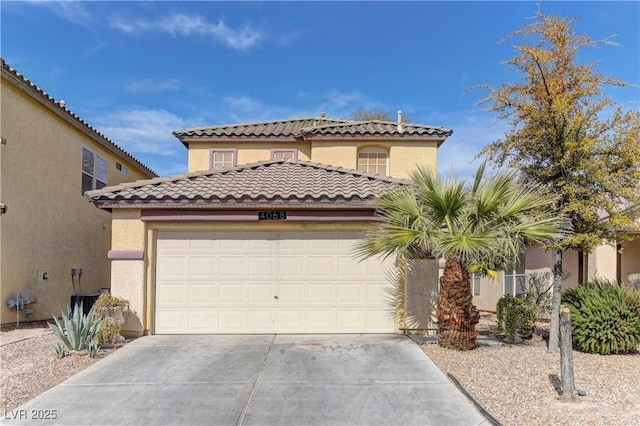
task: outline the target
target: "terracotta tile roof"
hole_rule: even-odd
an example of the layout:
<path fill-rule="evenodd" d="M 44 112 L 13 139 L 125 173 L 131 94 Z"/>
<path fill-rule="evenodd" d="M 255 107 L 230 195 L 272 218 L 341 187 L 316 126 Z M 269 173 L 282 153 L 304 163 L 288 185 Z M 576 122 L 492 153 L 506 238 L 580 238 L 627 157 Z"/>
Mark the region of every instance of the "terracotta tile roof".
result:
<path fill-rule="evenodd" d="M 300 139 L 326 138 L 330 137 L 334 139 L 360 137 L 412 138 L 423 139 L 438 139 L 443 140 L 452 134 L 452 130 L 440 127 L 408 123 L 399 124 L 395 122 L 374 120 L 368 121 L 358 121 L 338 119 L 305 117 L 285 120 L 269 121 L 202 127 L 174 131 L 173 134 L 186 145 L 190 140 L 199 139 L 223 139 L 228 138 L 236 140 L 249 139 L 256 140 L 263 139 L 266 143 L 275 138 L 282 139 L 290 139 L 292 143 Z"/>
<path fill-rule="evenodd" d="M 121 157 L 127 159 L 135 164 L 144 172 L 152 176 L 159 176 L 158 174 L 132 155 L 116 144 L 66 107 L 64 101 L 57 101 L 51 96 L 16 70 L 6 63 L 5 58 L 0 58 L 2 63 L 2 73 L 4 77 L 10 78 L 13 83 L 20 86 L 33 97 L 65 119 L 69 122 L 74 124 L 86 132 L 89 136 Z"/>
<path fill-rule="evenodd" d="M 406 185 L 408 181 L 375 175 L 365 174 L 354 170 L 298 160 L 273 160 L 244 165 L 220 171 L 206 171 L 128 183 L 87 192 L 86 197 L 100 208 L 127 207 L 139 207 L 220 208 L 232 208 L 261 206 L 265 205 L 292 208 L 333 208 L 337 207 L 364 208 L 371 207 L 371 202 L 386 190 L 399 185 Z"/>
<path fill-rule="evenodd" d="M 270 137 L 289 137 L 293 138 L 299 135 L 302 129 L 331 124 L 349 123 L 348 120 L 329 119 L 324 117 L 315 118 L 311 117 L 304 117 L 282 120 L 253 122 L 236 124 L 200 127 L 174 131 L 173 135 L 179 138 L 188 137 L 237 137 L 241 138 Z"/>

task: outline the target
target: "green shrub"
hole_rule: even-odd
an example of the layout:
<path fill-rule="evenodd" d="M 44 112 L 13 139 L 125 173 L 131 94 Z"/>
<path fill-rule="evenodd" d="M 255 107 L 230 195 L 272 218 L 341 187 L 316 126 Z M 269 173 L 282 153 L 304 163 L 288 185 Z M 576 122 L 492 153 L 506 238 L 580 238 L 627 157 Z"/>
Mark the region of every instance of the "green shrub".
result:
<path fill-rule="evenodd" d="M 605 354 L 623 354 L 637 350 L 640 344 L 640 292 L 619 282 L 597 279 L 574 288 L 565 290 L 562 296 L 562 302 L 570 308 L 571 314 L 573 344 L 575 348 L 588 353 Z"/>
<path fill-rule="evenodd" d="M 530 298 L 514 297 L 507 295 L 498 300 L 496 309 L 497 317 L 497 326 L 499 332 L 504 332 L 506 336 L 509 340 L 515 340 L 516 333 L 524 339 L 530 339 L 533 335 L 537 310 L 538 308 L 535 302 Z"/>
<path fill-rule="evenodd" d="M 85 315 L 83 311 L 82 303 L 76 306 L 72 314 L 69 308 L 69 314 L 62 312 L 62 323 L 54 316 L 55 325 L 49 323 L 48 326 L 59 340 L 52 345 L 56 354 L 60 359 L 68 354 L 81 352 L 86 350 L 90 357 L 94 357 L 99 349 L 97 342 L 97 336 L 100 330 L 101 325 L 101 321 L 93 322 L 92 320 L 94 309 L 92 308 L 89 313 Z"/>

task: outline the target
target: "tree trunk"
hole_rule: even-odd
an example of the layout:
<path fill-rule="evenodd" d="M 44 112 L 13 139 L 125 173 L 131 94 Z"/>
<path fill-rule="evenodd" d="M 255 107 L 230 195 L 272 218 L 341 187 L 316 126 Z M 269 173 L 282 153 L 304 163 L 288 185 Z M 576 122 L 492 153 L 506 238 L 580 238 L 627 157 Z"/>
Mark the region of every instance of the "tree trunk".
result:
<path fill-rule="evenodd" d="M 441 278 L 437 312 L 438 330 L 438 344 L 445 348 L 459 350 L 470 350 L 476 347 L 477 332 L 475 326 L 479 321 L 480 313 L 472 303 L 472 294 L 469 276 L 469 271 L 458 256 L 448 256 L 446 260 L 444 271 Z"/>
<path fill-rule="evenodd" d="M 550 328 L 548 346 L 548 353 L 559 353 L 559 326 L 560 310 L 562 286 L 562 249 L 556 249 L 554 254 L 553 278 L 554 282 L 553 283 L 552 306 L 550 322 Z"/>

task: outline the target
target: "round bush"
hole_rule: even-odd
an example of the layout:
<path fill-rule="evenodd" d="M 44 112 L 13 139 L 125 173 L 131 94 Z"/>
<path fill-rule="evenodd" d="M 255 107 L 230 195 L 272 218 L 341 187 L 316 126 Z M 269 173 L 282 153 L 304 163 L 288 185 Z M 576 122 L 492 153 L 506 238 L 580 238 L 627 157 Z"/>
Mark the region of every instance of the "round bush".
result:
<path fill-rule="evenodd" d="M 601 280 L 594 280 L 574 288 L 565 290 L 562 296 L 562 302 L 570 308 L 572 323 L 572 338 L 574 347 L 587 353 L 604 354 L 623 354 L 637 350 L 640 345 L 640 292 L 615 281 Z"/>

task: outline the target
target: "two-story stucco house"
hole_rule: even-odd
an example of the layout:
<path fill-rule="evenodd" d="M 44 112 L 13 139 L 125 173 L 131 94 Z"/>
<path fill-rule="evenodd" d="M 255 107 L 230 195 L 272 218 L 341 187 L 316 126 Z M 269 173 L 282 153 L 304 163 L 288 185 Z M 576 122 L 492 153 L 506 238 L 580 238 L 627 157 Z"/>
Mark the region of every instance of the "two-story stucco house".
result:
<path fill-rule="evenodd" d="M 188 149 L 188 174 L 129 183 L 86 193 L 101 210 L 113 212 L 112 272 L 112 291 L 130 301 L 133 312 L 124 328 L 124 333 L 345 333 L 398 332 L 410 328 L 428 328 L 408 319 L 420 317 L 428 294 L 437 291 L 437 261 L 413 269 L 409 275 L 425 274 L 430 280 L 406 280 L 416 283 L 414 287 L 402 285 L 397 295 L 387 277 L 396 275 L 393 259 L 354 260 L 352 248 L 375 221 L 372 201 L 390 186 L 406 184 L 407 174 L 419 164 L 436 167 L 438 148 L 453 131 L 439 127 L 396 122 L 337 120 L 323 116 L 206 127 L 177 131 L 173 133 Z"/>
<path fill-rule="evenodd" d="M 46 320 L 66 309 L 70 304 L 71 294 L 96 292 L 110 286 L 110 266 L 107 256 L 111 242 L 111 213 L 97 209 L 83 197 L 85 191 L 157 176 L 153 171 L 101 134 L 66 107 L 64 101 L 57 101 L 6 63 L 3 58 L 1 72 L 0 187 L 0 320 L 2 324 L 28 320 Z M 14 300 L 13 309 L 7 305 L 8 300 Z M 72 283 L 71 269 L 77 270 Z"/>

